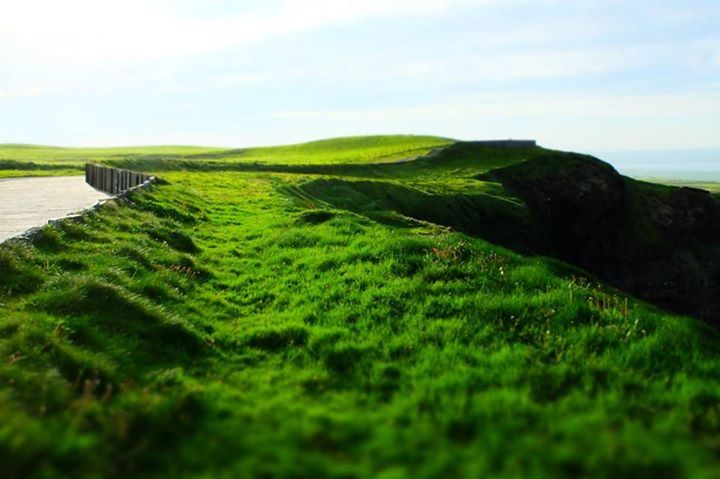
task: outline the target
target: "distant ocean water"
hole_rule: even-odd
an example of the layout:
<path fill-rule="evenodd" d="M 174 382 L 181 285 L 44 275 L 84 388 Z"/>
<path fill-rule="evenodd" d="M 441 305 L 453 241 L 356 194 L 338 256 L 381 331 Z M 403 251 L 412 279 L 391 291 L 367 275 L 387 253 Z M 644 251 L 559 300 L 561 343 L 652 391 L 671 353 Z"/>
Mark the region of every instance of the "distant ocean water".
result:
<path fill-rule="evenodd" d="M 597 157 L 612 164 L 617 170 L 626 175 L 634 177 L 649 178 L 681 179 L 686 180 L 720 182 L 720 149 L 700 149 L 696 150 L 613 151 L 600 151 L 592 153 Z"/>

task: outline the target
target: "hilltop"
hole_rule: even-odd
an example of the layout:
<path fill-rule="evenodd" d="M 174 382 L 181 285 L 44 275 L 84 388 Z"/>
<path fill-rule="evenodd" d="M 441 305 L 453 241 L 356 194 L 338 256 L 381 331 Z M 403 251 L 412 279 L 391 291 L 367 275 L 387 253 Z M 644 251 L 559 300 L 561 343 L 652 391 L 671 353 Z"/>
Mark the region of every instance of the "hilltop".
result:
<path fill-rule="evenodd" d="M 151 189 L 77 219 L 47 228 L 34 240 L 0 244 L 0 330 L 0 459 L 7 477 L 527 477 L 712 477 L 720 466 L 717 454 L 720 394 L 720 335 L 708 322 L 715 304 L 718 198 L 704 191 L 647 184 L 626 178 L 596 158 L 537 147 L 508 149 L 430 137 L 359 137 L 268 149 L 245 150 L 114 152 L 92 160 L 157 173 L 161 180 Z M 657 290 L 669 279 L 683 282 L 682 299 Z M 21 164 L 50 165 L 43 155 L 1 158 Z M 88 157 L 68 155 L 52 161 L 78 165 Z"/>

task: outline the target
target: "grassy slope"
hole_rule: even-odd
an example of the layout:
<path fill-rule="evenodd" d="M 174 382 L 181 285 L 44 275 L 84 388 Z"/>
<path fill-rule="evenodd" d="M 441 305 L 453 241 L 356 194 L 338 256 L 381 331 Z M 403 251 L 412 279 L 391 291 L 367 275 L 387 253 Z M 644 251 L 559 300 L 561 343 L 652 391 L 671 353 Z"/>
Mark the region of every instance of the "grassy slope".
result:
<path fill-rule="evenodd" d="M 243 162 L 257 162 L 269 164 L 361 164 L 366 163 L 389 162 L 420 156 L 425 154 L 432 149 L 450 144 L 451 140 L 436 137 L 424 136 L 402 135 L 398 136 L 367 136 L 351 137 L 317 141 L 296 145 L 238 150 L 236 155 L 228 155 L 231 159 Z"/>
<path fill-rule="evenodd" d="M 88 162 L 102 162 L 112 158 L 124 158 L 130 156 L 155 156 L 174 157 L 198 154 L 207 154 L 221 150 L 217 148 L 174 146 L 162 146 L 115 148 L 66 148 L 47 146 L 12 144 L 0 144 L 0 178 L 7 177 L 38 176 L 54 176 L 77 175 L 82 173 L 83 165 Z"/>
<path fill-rule="evenodd" d="M 8 242 L 0 248 L 0 457 L 6 476 L 137 477 L 139 473 L 186 477 L 239 477 L 262 474 L 289 477 L 438 477 L 485 476 L 711 477 L 717 472 L 720 417 L 720 345 L 717 334 L 696 321 L 666 315 L 584 278 L 580 272 L 549 260 L 527 258 L 431 224 L 408 221 L 375 221 L 343 209 L 330 209 L 316 197 L 318 181 L 377 181 L 429 194 L 447 189 L 465 194 L 496 194 L 494 185 L 456 177 L 455 172 L 474 173 L 503 160 L 498 155 L 485 165 L 457 161 L 432 170 L 408 164 L 392 180 L 387 170 L 368 168 L 365 179 L 302 175 L 251 172 L 165 173 L 166 184 L 78 221 L 49 229 L 32 245 Z M 508 152 L 507 162 L 542 151 Z"/>
<path fill-rule="evenodd" d="M 66 174 L 70 171 L 76 175 L 85 162 L 101 162 L 146 169 L 169 162 L 171 168 L 177 168 L 178 163 L 185 165 L 214 163 L 223 165 L 242 164 L 309 164 L 318 165 L 334 163 L 349 164 L 359 164 L 396 161 L 423 155 L 435 148 L 450 144 L 451 140 L 436 137 L 405 135 L 390 136 L 371 136 L 340 138 L 286 146 L 237 149 L 179 146 L 164 146 L 109 148 L 66 148 L 26 145 L 0 145 L 0 177 L 5 177 Z"/>
<path fill-rule="evenodd" d="M 58 163 L 79 163 L 118 156 L 133 155 L 166 155 L 170 156 L 181 155 L 204 154 L 222 150 L 218 148 L 184 146 L 155 146 L 108 148 L 79 148 L 30 145 L 0 144 L 0 159 L 27 162 Z"/>

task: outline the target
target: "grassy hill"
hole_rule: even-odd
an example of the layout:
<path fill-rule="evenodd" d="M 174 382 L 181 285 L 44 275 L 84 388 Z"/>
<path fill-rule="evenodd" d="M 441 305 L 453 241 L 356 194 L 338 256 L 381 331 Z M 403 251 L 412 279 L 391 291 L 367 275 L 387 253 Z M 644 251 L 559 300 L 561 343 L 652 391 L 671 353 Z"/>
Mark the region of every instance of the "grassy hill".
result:
<path fill-rule="evenodd" d="M 162 180 L 152 191 L 134 194 L 128 202 L 109 204 L 79 220 L 47 228 L 31 243 L 14 241 L 0 245 L 0 454 L 4 477 L 593 477 L 713 477 L 720 466 L 720 338 L 715 330 L 696 319 L 672 315 L 605 285 L 583 270 L 533 252 L 545 231 L 519 181 L 565 171 L 585 159 L 538 148 L 505 150 L 461 143 L 418 161 L 379 165 L 375 163 L 428 152 L 442 140 L 372 139 L 337 140 L 338 154 L 325 142 L 256 153 L 265 165 L 242 171 L 236 158 L 190 158 L 198 171 L 170 170 L 167 158 L 144 158 L 141 164 L 157 166 Z"/>
<path fill-rule="evenodd" d="M 46 146 L 10 144 L 0 145 L 0 177 L 79 174 L 84 164 L 88 162 L 112 164 L 147 169 L 207 168 L 212 167 L 222 169 L 232 165 L 253 164 L 304 165 L 380 163 L 409 159 L 427 154 L 432 149 L 448 145 L 452 140 L 437 137 L 404 135 L 390 136 L 361 136 L 318 141 L 294 145 L 240 149 L 231 149 L 185 146 L 162 146 L 107 148 L 63 148 Z"/>

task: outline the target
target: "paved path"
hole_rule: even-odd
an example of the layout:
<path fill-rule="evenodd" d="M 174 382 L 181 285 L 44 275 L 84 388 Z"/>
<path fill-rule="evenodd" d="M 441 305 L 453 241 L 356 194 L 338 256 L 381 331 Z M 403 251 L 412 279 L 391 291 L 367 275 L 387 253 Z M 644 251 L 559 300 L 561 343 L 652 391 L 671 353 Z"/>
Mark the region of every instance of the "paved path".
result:
<path fill-rule="evenodd" d="M 50 220 L 59 218 L 92 206 L 99 200 L 109 196 L 97 191 L 85 183 L 84 177 L 44 177 L 35 178 L 0 179 L 0 242 L 18 235 L 31 228 L 44 225 Z"/>

